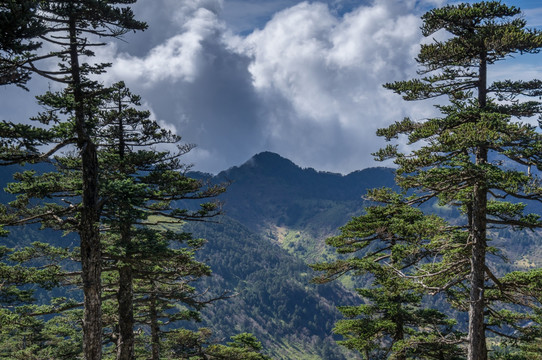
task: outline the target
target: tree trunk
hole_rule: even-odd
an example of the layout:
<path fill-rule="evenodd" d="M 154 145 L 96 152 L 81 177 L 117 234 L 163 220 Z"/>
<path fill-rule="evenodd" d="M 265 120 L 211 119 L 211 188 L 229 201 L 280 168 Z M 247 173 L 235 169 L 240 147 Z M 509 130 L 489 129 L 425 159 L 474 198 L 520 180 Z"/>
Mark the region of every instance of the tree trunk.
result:
<path fill-rule="evenodd" d="M 483 176 L 474 186 L 473 191 L 472 206 L 470 209 L 469 229 L 470 227 L 470 240 L 472 241 L 470 297 L 469 295 L 468 360 L 487 360 L 487 349 L 485 333 L 485 322 L 484 318 L 485 300 L 484 296 L 485 280 L 486 245 L 487 225 L 487 186 L 484 174 L 476 174 L 477 177 Z M 480 109 L 485 109 L 487 101 L 487 65 L 485 51 L 481 54 L 479 69 L 478 100 Z M 488 150 L 486 146 L 480 145 L 476 150 L 475 157 L 476 165 L 481 165 L 487 163 L 488 159 Z"/>
<path fill-rule="evenodd" d="M 150 300 L 150 310 L 151 332 L 152 359 L 153 360 L 160 360 L 160 337 L 159 339 L 160 330 L 158 322 L 158 316 L 157 312 L 156 299 L 153 293 Z"/>
<path fill-rule="evenodd" d="M 391 319 L 395 325 L 395 332 L 393 335 L 393 342 L 394 344 L 401 341 L 404 341 L 405 337 L 405 323 L 404 319 L 402 315 L 402 307 L 401 296 L 396 296 L 392 299 L 394 304 L 397 308 L 393 310 L 398 314 Z M 392 251 L 390 252 L 391 258 L 391 264 L 394 269 L 398 265 L 395 260 L 393 250 L 395 248 L 396 242 L 393 238 L 390 243 Z M 406 360 L 406 349 L 403 348 L 400 353 L 395 353 L 395 360 Z"/>
<path fill-rule="evenodd" d="M 396 329 L 395 333 L 393 337 L 394 341 L 394 343 L 401 341 L 403 341 L 405 337 L 404 328 L 404 323 L 403 319 L 401 315 L 399 315 L 394 319 L 394 323 L 396 324 Z M 395 357 L 396 360 L 407 360 L 406 353 L 406 349 L 402 349 L 401 352 L 396 354 Z M 401 309 L 402 305 L 400 303 L 397 308 Z"/>
<path fill-rule="evenodd" d="M 131 265 L 123 266 L 119 269 L 119 290 L 117 295 L 119 310 L 119 335 L 117 349 L 117 360 L 130 360 L 134 359 L 134 335 L 133 330 L 134 326 L 133 305 L 133 288 L 132 284 L 133 280 Z"/>
<path fill-rule="evenodd" d="M 119 266 L 119 288 L 117 297 L 119 309 L 119 337 L 117 349 L 117 360 L 132 360 L 134 357 L 134 335 L 133 331 L 134 327 L 133 300 L 133 272 L 130 260 L 131 254 L 129 249 L 132 240 L 131 229 L 131 224 L 129 214 L 130 205 L 125 202 L 120 205 L 119 221 L 121 222 L 120 227 L 121 245 L 125 250 L 125 254 L 127 263 Z M 122 109 L 122 93 L 119 89 L 118 100 L 118 139 L 119 143 L 118 150 L 120 161 L 119 171 L 125 175 L 127 171 L 124 166 L 125 148 L 124 129 Z"/>
<path fill-rule="evenodd" d="M 84 360 L 99 360 L 102 356 L 102 323 L 101 300 L 101 250 L 99 232 L 97 225 L 99 219 L 97 207 L 98 197 L 98 186 L 97 182 L 98 164 L 95 144 L 91 140 L 86 131 L 84 100 L 81 81 L 76 25 L 75 20 L 72 16 L 69 20 L 71 78 L 71 84 L 74 93 L 76 130 L 78 140 L 77 145 L 80 151 L 82 162 L 82 177 L 83 187 L 81 217 L 79 230 L 81 253 L 82 276 L 84 300 L 83 335 L 83 346 Z"/>
<path fill-rule="evenodd" d="M 486 215 L 487 197 L 485 189 L 479 185 L 475 185 L 472 213 L 473 219 L 471 233 L 472 247 L 471 270 L 471 282 L 469 310 L 469 326 L 468 330 L 469 336 L 468 360 L 487 360 L 487 352 L 485 334 L 484 316 L 485 302 L 484 295 L 485 277 L 486 237 Z"/>

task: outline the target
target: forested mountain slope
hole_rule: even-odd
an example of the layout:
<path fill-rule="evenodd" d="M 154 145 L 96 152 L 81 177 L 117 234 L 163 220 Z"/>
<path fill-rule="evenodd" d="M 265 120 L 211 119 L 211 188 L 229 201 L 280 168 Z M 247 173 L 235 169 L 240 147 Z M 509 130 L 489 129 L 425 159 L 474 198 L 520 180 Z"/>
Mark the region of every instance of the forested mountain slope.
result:
<path fill-rule="evenodd" d="M 299 186 L 295 180 L 282 175 L 268 164 L 262 164 L 263 173 L 273 173 L 275 178 L 269 179 L 261 174 L 253 174 L 260 177 L 261 192 L 253 191 L 249 185 L 254 181 L 250 169 L 240 168 L 239 181 L 233 181 L 231 189 L 236 193 L 222 200 L 226 202 L 225 215 L 208 222 L 186 224 L 184 230 L 192 232 L 194 236 L 207 239 L 207 243 L 199 253 L 199 259 L 211 267 L 213 276 L 198 284 L 206 299 L 229 291 L 231 298 L 211 303 L 202 313 L 202 324 L 185 323 L 190 328 L 207 327 L 213 330 L 213 341 L 227 342 L 231 336 L 243 332 L 253 332 L 263 344 L 265 352 L 277 359 L 352 359 L 354 355 L 345 353 L 334 341 L 332 333 L 333 324 L 340 316 L 336 308 L 338 304 L 353 303 L 355 295 L 338 285 L 318 286 L 310 283 L 314 274 L 305 262 L 294 256 L 259 234 L 255 230 L 260 228 L 255 220 L 244 224 L 230 217 L 229 209 L 235 212 L 237 198 L 241 203 L 260 197 L 259 205 L 267 210 L 263 213 L 254 208 L 249 211 L 264 224 L 274 222 L 272 204 L 280 204 L 280 199 L 274 199 L 275 194 L 283 192 L 291 194 L 293 199 L 302 205 L 303 196 L 294 195 L 298 190 L 288 186 Z M 38 230 L 39 225 L 23 227 L 14 231 L 2 242 L 11 247 L 23 247 L 37 240 L 68 248 L 79 246 L 75 235 L 66 236 L 51 230 Z M 52 292 L 38 291 L 39 302 L 47 303 L 49 296 L 63 296 L 63 289 L 56 289 Z M 20 171 L 20 167 L 14 167 L 2 174 L 2 181 L 5 185 L 11 181 L 11 172 Z M 49 170 L 50 164 L 41 164 L 31 167 L 39 172 Z M 291 164 L 292 169 L 306 172 L 276 155 L 282 162 Z M 3 193 L 3 202 L 11 200 L 12 196 Z M 284 203 L 281 207 L 286 212 L 291 205 Z M 316 180 L 312 180 L 316 186 L 323 186 Z M 224 177 L 216 177 L 215 181 L 222 181 Z M 309 174 L 319 174 L 312 170 L 308 170 Z M 243 211 L 236 211 L 242 219 Z M 265 192 L 265 187 L 273 191 Z"/>
<path fill-rule="evenodd" d="M 214 275 L 205 285 L 215 291 L 230 290 L 238 295 L 230 299 L 211 304 L 203 313 L 203 325 L 211 327 L 219 336 L 226 338 L 232 330 L 253 332 L 265 344 L 265 348 L 276 358 L 289 359 L 341 359 L 345 356 L 333 341 L 331 329 L 339 315 L 335 306 L 351 303 L 355 296 L 338 284 L 317 286 L 309 282 L 315 274 L 306 264 L 314 259 L 333 255 L 325 248 L 324 239 L 334 232 L 352 216 L 361 212 L 364 204 L 362 196 L 369 187 L 393 186 L 393 170 L 385 168 L 373 168 L 344 175 L 301 168 L 290 161 L 274 153 L 264 152 L 255 156 L 240 166 L 231 168 L 213 177 L 205 174 L 192 174 L 215 183 L 230 182 L 228 189 L 220 198 L 224 205 L 224 215 L 218 219 L 216 224 L 190 224 L 186 227 L 196 235 L 209 240 L 200 256 L 212 267 Z M 351 353 L 345 358 L 354 358 Z"/>
<path fill-rule="evenodd" d="M 383 168 L 371 168 L 344 175 L 326 172 L 319 172 L 311 168 L 303 169 L 277 154 L 269 152 L 264 152 L 256 155 L 239 167 L 233 167 L 218 174 L 214 179 L 232 182 L 227 191 L 222 198 L 225 202 L 225 210 L 229 216 L 238 220 L 253 230 L 259 230 L 270 222 L 290 227 L 297 226 L 305 227 L 312 223 L 318 224 L 319 229 L 323 226 L 335 228 L 344 222 L 346 213 L 353 213 L 362 206 L 361 197 L 368 188 L 387 186 L 394 186 L 393 169 Z M 328 211 L 340 204 L 348 204 L 348 208 L 344 207 L 344 213 L 338 210 Z"/>
<path fill-rule="evenodd" d="M 314 259 L 333 255 L 325 248 L 324 239 L 334 232 L 352 216 L 361 212 L 364 204 L 362 196 L 369 187 L 393 186 L 393 170 L 385 168 L 373 168 L 344 175 L 301 168 L 275 153 L 265 152 L 255 156 L 240 166 L 231 168 L 213 177 L 205 174 L 192 174 L 215 183 L 230 182 L 228 189 L 220 198 L 224 205 L 224 216 L 216 219 L 217 223 L 189 224 L 186 229 L 208 240 L 200 258 L 211 266 L 214 276 L 205 285 L 217 293 L 225 289 L 238 294 L 233 298 L 211 304 L 203 313 L 203 325 L 212 328 L 218 336 L 225 338 L 234 330 L 251 332 L 264 342 L 266 350 L 276 358 L 289 359 L 341 359 L 345 356 L 333 341 L 331 328 L 339 316 L 336 305 L 352 303 L 354 295 L 338 284 L 317 286 L 309 282 L 315 274 L 306 264 Z M 354 358 L 352 353 L 345 358 Z"/>
<path fill-rule="evenodd" d="M 240 166 L 231 168 L 211 178 L 213 182 L 231 182 L 226 192 L 220 198 L 224 203 L 224 211 L 226 215 L 238 221 L 250 229 L 276 243 L 297 257 L 309 262 L 327 255 L 324 243 L 325 238 L 334 233 L 353 216 L 361 213 L 366 203 L 362 198 L 367 189 L 378 187 L 394 187 L 394 171 L 388 168 L 370 168 L 344 175 L 317 171 L 311 168 L 304 169 L 275 153 L 264 152 L 256 155 Z M 197 175 L 205 178 L 204 174 Z"/>
<path fill-rule="evenodd" d="M 302 260 L 297 259 L 266 239 L 254 233 L 238 222 L 223 216 L 218 224 L 191 224 L 187 227 L 194 235 L 204 237 L 209 240 L 201 254 L 201 260 L 209 264 L 213 271 L 213 276 L 202 284 L 202 288 L 209 289 L 214 295 L 219 295 L 224 291 L 230 291 L 232 298 L 211 303 L 202 313 L 203 323 L 197 325 L 211 328 L 217 338 L 226 338 L 236 332 L 252 332 L 262 342 L 267 353 L 278 359 L 345 359 L 342 351 L 333 340 L 331 328 L 340 315 L 335 308 L 337 304 L 353 303 L 354 295 L 337 285 L 318 286 L 310 283 L 313 273 Z"/>
<path fill-rule="evenodd" d="M 255 156 L 240 166 L 224 171 L 209 179 L 214 182 L 231 181 L 228 190 L 221 198 L 226 216 L 221 218 L 218 224 L 204 224 L 193 227 L 193 232 L 209 240 L 203 253 L 215 273 L 211 288 L 227 285 L 240 294 L 231 300 L 211 305 L 205 315 L 205 324 L 213 324 L 225 337 L 227 329 L 233 326 L 238 330 L 255 332 L 275 355 L 287 359 L 300 358 L 302 353 L 333 360 L 330 354 L 337 356 L 338 350 L 328 342 L 331 319 L 337 316 L 332 307 L 348 304 L 348 296 L 342 288 L 315 287 L 309 283 L 311 276 L 307 264 L 322 259 L 328 259 L 337 255 L 325 244 L 325 238 L 334 233 L 353 216 L 361 214 L 366 203 L 362 198 L 368 188 L 394 187 L 394 171 L 388 168 L 371 168 L 345 175 L 336 174 L 301 168 L 276 154 L 266 152 Z M 542 252 L 536 244 L 540 234 L 527 231 L 517 233 L 494 231 L 493 242 L 510 261 L 499 272 L 542 265 Z M 458 212 L 430 203 L 423 206 L 425 212 L 437 213 L 453 221 Z M 287 258 L 281 248 L 293 256 Z"/>
<path fill-rule="evenodd" d="M 285 249 L 308 262 L 320 257 L 326 257 L 329 250 L 324 243 L 325 238 L 333 234 L 353 216 L 361 214 L 368 203 L 362 198 L 367 189 L 385 187 L 396 188 L 393 169 L 380 167 L 361 170 L 345 175 L 317 171 L 311 168 L 303 169 L 277 154 L 269 152 L 264 152 L 256 155 L 240 166 L 231 168 L 218 174 L 212 178 L 214 182 L 231 181 L 228 191 L 221 196 L 225 213 L 250 229 L 271 240 L 277 242 Z M 517 232 L 495 229 L 491 240 L 503 250 L 503 254 L 510 259 L 510 266 L 542 266 L 542 251 L 536 243 L 540 233 L 527 230 Z M 437 214 L 453 222 L 459 215 L 457 210 L 438 206 L 434 201 L 423 205 L 424 212 Z M 539 203 L 527 202 L 527 211 L 541 214 L 542 209 Z"/>

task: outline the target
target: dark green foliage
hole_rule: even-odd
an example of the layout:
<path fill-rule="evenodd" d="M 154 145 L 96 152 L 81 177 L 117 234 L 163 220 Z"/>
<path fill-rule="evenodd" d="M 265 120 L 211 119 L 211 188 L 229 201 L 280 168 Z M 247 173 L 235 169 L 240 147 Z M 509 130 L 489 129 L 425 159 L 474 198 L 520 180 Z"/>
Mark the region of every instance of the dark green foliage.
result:
<path fill-rule="evenodd" d="M 29 75 L 34 73 L 52 80 L 68 84 L 79 83 L 81 79 L 74 78 L 73 68 L 82 76 L 94 73 L 102 73 L 105 66 L 101 64 L 95 65 L 74 63 L 73 55 L 93 56 L 92 47 L 103 44 L 95 40 L 94 35 L 99 38 L 120 37 L 130 31 L 146 29 L 146 24 L 135 20 L 131 9 L 125 5 L 134 4 L 136 0 L 122 1 L 104 1 L 80 0 L 76 1 L 56 0 L 34 1 L 30 0 L 18 1 L 7 0 L 0 3 L 1 24 L 0 29 L 6 37 L 2 37 L 1 49 L 3 54 L 18 56 L 6 56 L 1 58 L 2 67 L 15 69 Z M 54 70 L 40 65 L 49 59 L 60 59 L 63 63 L 59 64 L 59 68 Z M 76 41 L 78 54 L 72 54 L 71 41 Z M 72 23 L 76 30 L 74 38 L 70 38 L 69 32 Z M 44 43 L 54 47 L 46 50 Z"/>
<path fill-rule="evenodd" d="M 202 182 L 186 177 L 184 173 L 186 167 L 179 159 L 192 147 L 180 145 L 180 137 L 161 128 L 156 122 L 149 119 L 150 113 L 138 109 L 140 99 L 129 91 L 123 82 L 114 84 L 108 91 L 97 120 L 95 135 L 101 169 L 100 178 L 100 195 L 105 201 L 100 213 L 105 230 L 103 234 L 104 256 L 104 296 L 117 297 L 118 317 L 111 325 L 111 338 L 117 343 L 118 359 L 133 359 L 134 327 L 139 324 L 144 325 L 151 331 L 149 342 L 152 346 L 152 358 L 158 360 L 163 333 L 162 325 L 173 326 L 182 320 L 198 319 L 197 312 L 204 304 L 190 283 L 201 277 L 211 275 L 208 266 L 195 260 L 193 254 L 203 246 L 203 240 L 193 239 L 190 234 L 172 231 L 168 226 L 177 225 L 186 220 L 202 220 L 219 214 L 218 203 L 205 202 L 193 211 L 178 208 L 174 202 L 182 200 L 200 200 L 219 195 L 225 188 L 218 186 L 203 188 Z M 176 145 L 178 152 L 153 150 L 154 145 Z"/>
<path fill-rule="evenodd" d="M 56 104 L 45 97 L 40 100 L 54 108 L 61 109 L 60 116 L 39 116 L 37 120 L 46 125 L 57 125 L 51 134 L 45 135 L 31 126 L 22 136 L 24 141 L 14 140 L 13 134 L 21 130 L 19 126 L 5 122 L 3 131 L 9 139 L 1 143 L 7 150 L 7 163 L 26 161 L 45 161 L 57 150 L 69 144 L 75 144 L 81 158 L 81 206 L 77 208 L 76 230 L 80 238 L 80 249 L 81 273 L 84 296 L 83 345 L 85 359 L 100 359 L 102 346 L 101 303 L 101 251 L 98 225 L 98 168 L 96 148 L 92 140 L 93 118 L 98 93 L 102 89 L 89 76 L 101 74 L 109 64 L 86 64 L 83 59 L 94 55 L 92 48 L 104 44 L 101 39 L 121 36 L 129 31 L 146 29 L 146 24 L 136 21 L 130 8 L 124 5 L 135 3 L 131 0 L 116 1 L 72 0 L 44 1 L 21 2 L 21 6 L 15 6 L 12 1 L 1 2 L 3 15 L 8 12 L 11 17 L 8 24 L 2 23 L 0 29 L 14 24 L 15 31 L 8 31 L 6 43 L 2 45 L 1 68 L 4 73 L 21 75 L 19 79 L 5 81 L 1 83 L 25 83 L 32 73 L 65 85 L 66 97 L 61 97 L 64 103 Z M 43 218 L 44 225 L 65 226 L 67 212 L 71 213 L 75 206 L 67 200 L 69 205 L 65 207 L 52 205 L 42 206 L 45 212 L 29 214 L 22 209 L 23 202 L 17 205 L 21 212 L 17 220 L 8 218 L 8 224 L 14 225 Z M 51 150 L 46 153 L 35 153 L 31 147 L 27 152 L 26 145 L 34 147 L 43 144 L 50 145 Z M 58 184 L 47 183 L 54 193 L 59 193 Z M 49 64 L 52 59 L 57 61 L 57 68 L 51 68 Z M 40 46 L 43 41 L 49 46 Z"/>
<path fill-rule="evenodd" d="M 318 172 L 310 168 L 304 169 L 274 153 L 264 152 L 254 156 L 244 164 L 219 173 L 213 181 L 231 181 L 228 191 L 222 196 L 229 216 L 241 222 L 253 230 L 263 232 L 270 221 L 274 224 L 291 228 L 308 228 L 315 235 L 322 230 L 333 231 L 361 207 L 359 199 L 368 188 L 383 186 L 393 187 L 394 183 L 392 178 L 393 170 L 384 168 L 374 168 L 357 171 L 347 175 L 325 172 Z"/>
<path fill-rule="evenodd" d="M 424 215 L 421 210 L 409 206 L 407 200 L 387 189 L 380 189 L 369 192 L 368 200 L 384 203 L 366 208 L 366 214 L 355 218 L 341 228 L 341 234 L 328 239 L 327 243 L 336 248 L 338 253 L 355 255 L 329 263 L 313 264 L 313 268 L 324 273 L 314 281 L 324 283 L 346 274 L 358 276 L 370 275 L 371 281 L 368 286 L 356 290 L 365 303 L 360 305 L 338 307 L 347 319 L 337 321 L 334 331 L 345 338 L 338 343 L 348 348 L 356 350 L 367 359 L 378 358 L 401 359 L 462 359 L 462 352 L 458 346 L 462 341 L 460 334 L 452 330 L 455 322 L 436 310 L 422 307 L 423 290 L 415 279 L 420 265 L 437 255 L 434 249 L 448 245 L 441 243 L 446 233 L 450 233 L 449 226 L 441 219 L 432 215 Z"/>
<path fill-rule="evenodd" d="M 4 284 L 0 290 L 0 299 L 2 306 L 0 310 L 0 357 L 22 359 L 31 355 L 37 359 L 62 358 L 67 352 L 72 359 L 81 352 L 80 310 L 73 310 L 82 306 L 78 300 L 64 297 L 65 293 L 61 288 L 68 289 L 70 284 L 78 277 L 78 272 L 68 272 L 71 262 L 69 258 L 77 254 L 67 249 L 54 247 L 41 241 L 50 237 L 52 232 L 46 233 L 27 226 L 22 228 L 16 237 L 10 235 L 11 239 L 15 238 L 16 247 L 7 251 L 2 259 L 0 275 Z M 63 313 L 63 317 L 56 316 Z"/>
<path fill-rule="evenodd" d="M 336 286 L 314 286 L 306 284 L 312 276 L 303 262 L 296 260 L 294 256 L 303 257 L 292 247 L 292 255 L 286 253 L 266 239 L 258 236 L 236 222 L 231 222 L 221 217 L 215 219 L 222 224 L 187 224 L 183 229 L 194 233 L 194 236 L 209 239 L 208 243 L 196 253 L 198 260 L 206 263 L 212 268 L 214 276 L 205 280 L 197 289 L 209 289 L 207 295 L 221 295 L 223 290 L 230 290 L 239 294 L 235 297 L 210 304 L 203 309 L 202 326 L 213 328 L 210 343 L 223 343 L 233 333 L 243 331 L 254 332 L 265 346 L 264 353 L 279 359 L 312 358 L 333 359 L 355 359 L 355 354 L 341 355 L 340 349 L 329 336 L 334 323 L 341 317 L 334 308 L 338 303 L 347 306 L 358 304 L 359 300 Z M 539 238 L 529 231 L 521 232 L 504 231 L 493 235 L 495 245 L 506 249 L 505 253 L 511 262 L 516 262 L 527 256 L 530 262 L 540 264 L 540 252 L 536 244 Z M 5 240 L 10 248 L 17 244 L 29 244 L 33 241 L 51 239 L 63 248 L 78 242 L 73 236 L 61 237 L 49 230 L 38 231 L 25 227 L 13 232 Z M 148 357 L 148 335 L 142 331 L 136 334 L 136 359 Z M 105 323 L 111 324 L 116 321 L 115 297 L 104 306 Z M 349 212 L 340 209 L 349 209 L 351 201 L 341 202 L 337 200 L 330 210 L 339 206 L 341 221 L 346 222 Z M 316 209 L 311 207 L 312 201 L 308 199 L 306 204 L 300 203 L 301 216 L 307 218 Z M 498 273 L 512 269 L 512 265 L 504 266 L 498 257 L 489 265 Z M 393 170 L 379 168 L 381 177 L 388 176 L 385 182 L 392 183 Z M 244 201 L 231 199 L 223 205 L 226 212 Z M 456 222 L 455 213 L 442 209 L 452 223 Z M 35 167 L 38 173 L 49 171 L 45 163 Z M 443 311 L 448 308 L 440 298 L 435 307 Z M 184 323 L 181 325 L 198 332 L 194 324 Z M 368 183 L 377 176 L 371 172 L 364 181 Z M 435 211 L 436 205 L 427 204 L 426 211 Z M 69 337 L 68 344 L 76 346 L 78 340 Z M 7 171 L 2 174 L 2 179 L 9 180 L 11 176 Z M 255 197 L 254 193 L 246 192 L 244 196 L 250 198 Z M 38 291 L 36 298 L 45 299 L 42 292 Z M 364 286 L 369 282 L 364 278 L 358 287 Z M 459 314 L 459 325 L 463 324 L 463 314 Z M 268 195 L 264 193 L 259 197 L 265 202 Z M 234 209 L 242 219 L 243 213 L 240 209 Z M 166 338 L 164 349 L 169 349 L 169 342 Z M 244 175 L 250 178 L 250 172 L 245 168 Z M 172 230 L 179 226 L 167 225 Z M 169 327 L 163 327 L 167 331 L 174 330 Z M 277 218 L 269 218 L 270 224 Z M 55 292 L 55 296 L 67 295 Z M 464 245 L 457 248 L 464 251 Z M 463 241 L 458 237 L 458 245 Z M 114 352 L 114 346 L 108 350 Z M 423 302 L 425 308 L 429 303 Z M 302 330 L 298 331 L 299 324 Z"/>
<path fill-rule="evenodd" d="M 85 326 L 84 357 L 95 359 L 101 357 L 101 296 L 108 300 L 118 287 L 119 322 L 125 334 L 134 332 L 133 297 L 139 305 L 137 319 L 142 325 L 152 321 L 153 345 L 157 341 L 154 336 L 161 336 L 160 322 L 171 325 L 177 321 L 198 318 L 195 310 L 179 310 L 175 303 L 180 300 L 197 311 L 205 302 L 196 299 L 195 289 L 188 284 L 210 272 L 207 266 L 194 260 L 194 253 L 204 242 L 163 228 L 164 224 L 177 224 L 183 220 L 199 220 L 217 214 L 217 204 L 205 203 L 193 212 L 172 206 L 179 200 L 205 198 L 223 192 L 221 185 L 200 190 L 202 183 L 184 176 L 185 167 L 177 158 L 192 147 L 178 147 L 179 152 L 147 150 L 157 144 L 177 144 L 181 138 L 159 128 L 157 123 L 148 119 L 149 113 L 131 108 L 125 103 L 138 104 L 139 98 L 129 93 L 122 83 L 106 90 L 88 77 L 102 73 L 108 64 L 81 63 L 82 56 L 93 56 L 92 46 L 104 45 L 94 40 L 105 37 L 119 37 L 132 30 L 143 30 L 147 25 L 134 20 L 132 11 L 126 6 L 136 1 L 71 1 L 1 2 L 3 36 L 1 66 L 7 72 L 1 83 L 25 83 L 32 73 L 66 84 L 66 89 L 58 93 L 49 92 L 37 99 L 47 110 L 34 118 L 46 127 L 25 126 L 3 122 L 3 164 L 43 161 L 67 145 L 75 144 L 80 152 L 54 159 L 55 173 L 22 172 L 15 176 L 18 182 L 9 186 L 9 192 L 19 195 L 3 211 L 3 225 L 39 223 L 43 226 L 79 234 L 81 239 L 80 255 L 70 254 L 70 259 L 82 262 L 82 271 L 71 274 L 69 284 L 82 285 L 85 295 Z M 31 301 L 24 291 L 16 294 L 11 289 L 5 300 L 17 298 Z M 60 59 L 58 69 L 51 69 L 40 64 L 52 58 Z M 96 225 L 100 219 L 105 231 L 102 237 L 105 247 L 103 252 Z M 66 269 L 60 265 L 54 279 L 59 285 Z M 16 285 L 28 286 L 34 280 L 28 276 Z M 41 41 L 48 42 L 53 51 L 41 51 Z M 133 354 L 119 351 L 119 359 L 132 358 Z M 44 144 L 52 147 L 46 154 L 40 151 Z M 15 261 L 38 261 L 39 265 L 47 264 L 43 257 L 39 261 L 19 259 Z M 100 295 L 100 284 L 103 279 L 106 290 Z M 116 329 L 106 331 L 114 338 Z M 107 301 L 103 308 L 113 308 Z M 33 269 L 28 267 L 24 270 L 29 274 Z M 73 344 L 81 344 L 65 336 Z M 106 271 L 101 275 L 102 265 Z"/>
<path fill-rule="evenodd" d="M 30 71 L 17 67 L 15 64 L 23 60 L 33 51 L 37 49 L 41 46 L 41 42 L 37 40 L 40 35 L 44 34 L 46 29 L 36 16 L 37 5 L 37 1 L 33 0 L 4 0 L 0 2 L 0 85 L 15 84 L 24 88 L 24 84 L 30 79 Z"/>
<path fill-rule="evenodd" d="M 192 211 L 179 209 L 175 203 L 180 200 L 197 201 L 220 194 L 225 189 L 221 186 L 202 187 L 203 183 L 185 176 L 185 167 L 178 158 L 191 148 L 179 145 L 177 153 L 153 150 L 152 146 L 159 144 L 178 144 L 180 137 L 161 129 L 156 122 L 148 119 L 149 112 L 136 110 L 139 99 L 128 91 L 120 82 L 110 89 L 103 89 L 101 97 L 93 99 L 93 141 L 97 146 L 100 166 L 99 211 L 103 230 L 102 243 L 104 300 L 118 295 L 119 303 L 127 306 L 131 320 L 106 313 L 105 319 L 112 319 L 105 332 L 115 344 L 119 338 L 119 331 L 116 324 L 130 324 L 126 331 L 132 336 L 136 323 L 149 326 L 151 314 L 155 317 L 157 336 L 161 337 L 161 324 L 173 324 L 179 321 L 197 318 L 197 311 L 208 299 L 197 300 L 198 295 L 189 283 L 211 273 L 207 266 L 194 260 L 194 252 L 201 248 L 203 241 L 192 239 L 190 235 L 169 230 L 166 226 L 186 220 L 202 220 L 218 213 L 219 208 L 217 203 L 204 203 Z M 7 191 L 18 196 L 3 211 L 3 224 L 39 223 L 44 227 L 62 230 L 66 233 L 79 231 L 81 225 L 82 165 L 80 156 L 69 154 L 54 159 L 55 172 L 22 171 L 13 176 L 19 182 L 8 184 Z M 50 276 L 55 285 L 82 285 L 79 271 L 72 272 L 68 282 L 65 274 L 67 264 L 62 258 L 78 261 L 80 256 L 70 251 L 43 243 L 36 243 L 33 247 L 20 249 L 13 258 L 17 263 L 31 265 L 32 260 L 49 271 L 56 270 Z M 73 100 L 69 92 L 47 93 L 38 99 L 46 108 L 48 117 L 56 122 L 60 113 L 68 116 L 68 121 L 52 129 L 66 132 L 67 137 L 73 136 Z M 28 286 L 39 273 L 31 267 L 21 267 L 29 275 L 15 285 Z M 183 301 L 191 310 L 182 310 L 175 304 Z M 119 310 L 121 307 L 104 304 L 104 309 Z M 118 290 L 129 284 L 128 295 Z M 122 278 L 126 271 L 130 273 L 129 278 Z M 134 316 L 134 300 L 138 306 Z M 61 257 L 61 260 L 53 260 L 52 256 Z M 52 314 L 51 310 L 40 311 Z"/>

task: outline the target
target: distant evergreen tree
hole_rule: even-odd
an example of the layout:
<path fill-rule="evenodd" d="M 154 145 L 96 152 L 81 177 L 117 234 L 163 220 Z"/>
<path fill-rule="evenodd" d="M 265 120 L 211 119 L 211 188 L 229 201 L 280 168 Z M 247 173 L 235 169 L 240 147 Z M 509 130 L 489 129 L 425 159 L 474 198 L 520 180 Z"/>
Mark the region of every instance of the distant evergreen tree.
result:
<path fill-rule="evenodd" d="M 334 332 L 345 337 L 339 343 L 347 348 L 358 351 L 366 359 L 462 359 L 462 351 L 458 346 L 462 341 L 460 334 L 452 329 L 455 323 L 437 310 L 422 308 L 423 291 L 410 277 L 415 274 L 421 263 L 435 256 L 435 249 L 445 246 L 442 242 L 451 231 L 446 222 L 436 216 L 423 214 L 421 210 L 409 206 L 406 199 L 388 189 L 378 189 L 369 192 L 367 199 L 382 204 L 366 207 L 366 214 L 352 219 L 349 223 L 342 227 L 340 235 L 327 239 L 327 243 L 335 248 L 339 254 L 352 254 L 357 255 L 327 263 L 313 264 L 313 269 L 325 272 L 314 281 L 324 283 L 346 274 L 369 277 L 370 281 L 367 287 L 356 289 L 365 304 L 353 306 L 344 306 L 339 309 L 347 319 L 337 321 Z"/>
<path fill-rule="evenodd" d="M 464 247 L 471 251 L 464 260 L 471 264 L 462 282 L 446 282 L 456 270 L 452 267 L 440 269 L 432 274 L 443 281 L 440 289 L 449 291 L 454 283 L 458 289 L 467 289 L 468 295 L 462 299 L 469 316 L 468 339 L 468 360 L 486 360 L 488 356 L 486 330 L 499 333 L 498 328 L 508 321 L 521 321 L 519 315 L 509 316 L 502 309 L 503 303 L 523 304 L 524 285 L 517 273 L 500 280 L 487 265 L 486 254 L 498 251 L 489 246 L 489 232 L 491 228 L 509 226 L 515 229 L 536 229 L 542 226 L 539 214 L 524 214 L 526 203 L 520 201 L 542 201 L 540 174 L 542 167 L 542 136 L 535 127 L 519 120 L 541 114 L 541 102 L 528 99 L 542 95 L 542 81 L 497 81 L 488 85 L 488 67 L 514 54 L 538 53 L 542 47 L 542 34 L 537 30 L 528 30 L 518 8 L 504 5 L 498 1 L 451 5 L 429 11 L 423 17 L 422 35 L 429 36 L 443 29 L 449 36 L 444 40 L 422 45 L 417 60 L 423 78 L 386 84 L 385 87 L 403 95 L 404 100 L 421 100 L 446 96 L 450 104 L 437 106 L 443 116 L 416 122 L 407 118 L 377 132 L 389 141 L 405 134 L 410 144 L 420 144 L 419 149 L 405 155 L 391 145 L 376 153 L 379 160 L 394 159 L 398 166 L 396 179 L 401 188 L 417 192 L 417 204 L 437 199 L 440 204 L 456 206 L 461 210 L 465 221 L 460 227 L 464 229 Z M 528 275 L 538 278 L 536 270 Z"/>

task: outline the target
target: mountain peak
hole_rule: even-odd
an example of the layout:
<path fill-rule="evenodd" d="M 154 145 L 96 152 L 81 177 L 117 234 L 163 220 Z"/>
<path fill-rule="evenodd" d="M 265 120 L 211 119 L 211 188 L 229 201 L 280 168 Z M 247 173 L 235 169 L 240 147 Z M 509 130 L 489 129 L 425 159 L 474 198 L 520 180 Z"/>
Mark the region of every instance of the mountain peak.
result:
<path fill-rule="evenodd" d="M 240 166 L 235 166 L 218 174 L 217 177 L 230 179 L 231 177 L 238 179 L 245 177 L 245 176 L 250 177 L 257 175 L 274 178 L 279 177 L 287 178 L 303 172 L 302 169 L 291 161 L 273 152 L 266 151 L 255 155 Z"/>
<path fill-rule="evenodd" d="M 247 166 L 251 167 L 255 166 L 269 168 L 279 169 L 292 168 L 301 169 L 291 161 L 273 152 L 266 151 L 256 154 L 241 166 Z"/>

